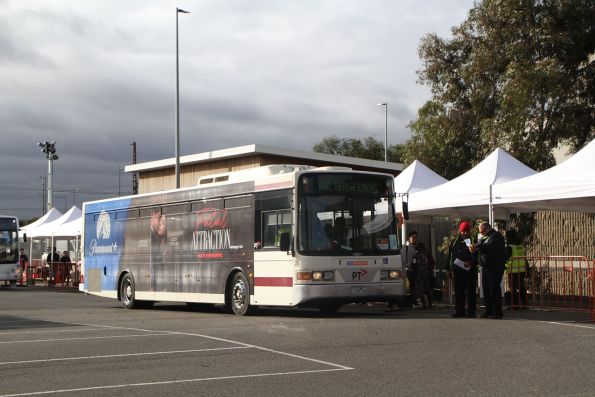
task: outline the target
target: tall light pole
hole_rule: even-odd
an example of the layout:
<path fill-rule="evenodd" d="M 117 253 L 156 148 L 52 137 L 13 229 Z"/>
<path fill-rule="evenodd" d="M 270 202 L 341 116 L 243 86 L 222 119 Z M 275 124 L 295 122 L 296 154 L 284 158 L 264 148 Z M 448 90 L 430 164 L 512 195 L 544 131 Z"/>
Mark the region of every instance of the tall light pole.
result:
<path fill-rule="evenodd" d="M 49 211 L 53 206 L 53 192 L 52 187 L 53 165 L 53 161 L 59 159 L 59 157 L 56 153 L 55 146 L 56 141 L 49 142 L 47 141 L 42 143 L 38 141 L 38 146 L 42 147 L 41 152 L 45 153 L 48 161 L 47 189 L 47 210 Z"/>
<path fill-rule="evenodd" d="M 388 107 L 388 103 L 387 101 L 382 103 L 376 104 L 379 106 L 384 106 L 385 108 L 385 154 L 384 158 L 386 163 L 388 161 L 387 154 L 387 148 L 388 144 L 387 142 L 388 134 L 387 121 Z"/>
<path fill-rule="evenodd" d="M 46 211 L 46 180 L 47 176 L 40 176 L 40 177 L 42 180 L 42 215 L 45 215 Z"/>
<path fill-rule="evenodd" d="M 76 205 L 76 193 L 79 189 L 78 188 L 74 188 L 73 191 L 73 205 L 77 206 Z"/>
<path fill-rule="evenodd" d="M 179 111 L 179 61 L 178 18 L 178 13 L 188 13 L 190 12 L 176 7 L 176 126 L 175 149 L 175 169 L 176 189 L 180 189 L 180 137 L 179 126 L 180 122 Z"/>
<path fill-rule="evenodd" d="M 119 166 L 118 179 L 118 197 L 122 196 L 121 195 L 121 176 L 123 168 L 122 166 Z"/>

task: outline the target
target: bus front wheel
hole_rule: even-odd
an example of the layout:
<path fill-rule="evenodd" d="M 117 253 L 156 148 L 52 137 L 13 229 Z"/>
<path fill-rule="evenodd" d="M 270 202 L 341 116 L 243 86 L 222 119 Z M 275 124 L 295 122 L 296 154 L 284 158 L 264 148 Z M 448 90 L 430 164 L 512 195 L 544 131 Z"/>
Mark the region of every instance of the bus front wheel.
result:
<path fill-rule="evenodd" d="M 250 288 L 247 280 L 245 276 L 242 272 L 237 272 L 234 276 L 228 291 L 227 305 L 230 312 L 237 315 L 245 315 L 248 311 L 250 303 Z"/>
<path fill-rule="evenodd" d="M 122 279 L 120 283 L 120 295 L 121 301 L 125 309 L 133 309 L 139 307 L 139 302 L 135 298 L 135 287 L 133 277 L 129 274 L 125 274 Z"/>

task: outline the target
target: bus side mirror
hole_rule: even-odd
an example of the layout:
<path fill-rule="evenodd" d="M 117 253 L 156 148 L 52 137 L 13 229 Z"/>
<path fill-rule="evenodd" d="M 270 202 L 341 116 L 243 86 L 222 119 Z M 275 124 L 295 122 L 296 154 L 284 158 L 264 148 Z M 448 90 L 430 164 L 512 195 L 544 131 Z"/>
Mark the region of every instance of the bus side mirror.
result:
<path fill-rule="evenodd" d="M 289 251 L 290 249 L 290 233 L 286 232 L 280 234 L 280 251 Z"/>
<path fill-rule="evenodd" d="M 402 203 L 402 209 L 403 219 L 408 220 L 409 218 L 408 206 L 408 202 L 404 201 Z"/>
<path fill-rule="evenodd" d="M 23 235 L 23 241 L 26 242 L 27 242 L 27 235 L 25 232 Z"/>

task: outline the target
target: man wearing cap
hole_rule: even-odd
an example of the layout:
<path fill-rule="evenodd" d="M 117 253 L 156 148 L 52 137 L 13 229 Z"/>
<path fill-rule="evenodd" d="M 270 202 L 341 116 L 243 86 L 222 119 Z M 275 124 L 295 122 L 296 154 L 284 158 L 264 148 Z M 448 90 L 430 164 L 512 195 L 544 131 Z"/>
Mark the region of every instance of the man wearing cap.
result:
<path fill-rule="evenodd" d="M 479 226 L 480 237 L 477 245 L 474 249 L 477 251 L 479 264 L 482 268 L 482 283 L 484 295 L 485 312 L 480 316 L 484 318 L 500 319 L 503 317 L 502 306 L 502 294 L 500 286 L 505 268 L 506 259 L 506 247 L 504 237 L 487 222 L 483 222 Z"/>
<path fill-rule="evenodd" d="M 454 283 L 455 303 L 455 312 L 451 317 L 462 317 L 475 318 L 476 312 L 477 267 L 472 254 L 469 249 L 470 241 L 471 224 L 465 220 L 459 224 L 459 233 L 457 237 L 450 246 L 447 273 Z M 467 301 L 467 308 L 465 311 L 465 301 Z"/>

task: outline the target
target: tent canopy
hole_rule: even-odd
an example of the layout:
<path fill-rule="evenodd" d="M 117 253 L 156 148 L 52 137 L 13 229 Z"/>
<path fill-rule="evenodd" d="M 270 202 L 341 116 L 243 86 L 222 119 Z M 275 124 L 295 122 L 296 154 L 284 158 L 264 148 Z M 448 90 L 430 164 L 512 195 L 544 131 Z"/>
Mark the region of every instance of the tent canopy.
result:
<path fill-rule="evenodd" d="M 59 235 L 55 233 L 59 227 L 65 224 L 76 220 L 80 220 L 82 216 L 81 210 L 78 207 L 74 206 L 71 209 L 60 217 L 49 223 L 46 223 L 40 226 L 29 231 L 30 237 L 49 237 Z M 75 236 L 77 235 L 67 235 L 61 234 L 58 236 Z"/>
<path fill-rule="evenodd" d="M 520 212 L 547 209 L 565 211 L 595 212 L 595 139 L 574 155 L 562 163 L 537 174 L 510 182 L 494 186 L 493 192 L 494 204 L 498 206 L 503 206 L 516 209 Z"/>
<path fill-rule="evenodd" d="M 83 224 L 82 217 L 63 224 L 56 227 L 53 232 L 53 236 L 60 237 L 75 237 L 81 235 L 82 227 Z"/>
<path fill-rule="evenodd" d="M 29 234 L 33 230 L 45 224 L 51 223 L 62 216 L 61 212 L 55 208 L 52 208 L 43 216 L 34 222 L 28 225 L 24 226 L 20 228 L 21 233 L 25 233 Z"/>
<path fill-rule="evenodd" d="M 395 186 L 395 193 L 412 193 L 421 191 L 448 182 L 447 180 L 430 169 L 421 162 L 416 160 L 405 169 L 396 177 L 394 182 Z"/>
<path fill-rule="evenodd" d="M 484 216 L 489 217 L 490 187 L 532 175 L 536 172 L 519 161 L 500 148 L 496 148 L 491 154 L 469 171 L 450 181 L 429 189 L 410 194 L 409 199 L 409 211 L 415 215 L 450 216 Z M 498 217 L 505 217 L 509 213 L 504 208 L 500 208 L 500 212 L 494 213 Z"/>

